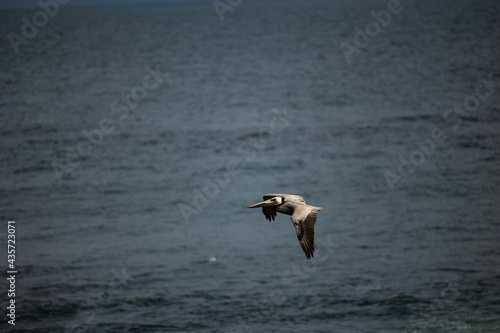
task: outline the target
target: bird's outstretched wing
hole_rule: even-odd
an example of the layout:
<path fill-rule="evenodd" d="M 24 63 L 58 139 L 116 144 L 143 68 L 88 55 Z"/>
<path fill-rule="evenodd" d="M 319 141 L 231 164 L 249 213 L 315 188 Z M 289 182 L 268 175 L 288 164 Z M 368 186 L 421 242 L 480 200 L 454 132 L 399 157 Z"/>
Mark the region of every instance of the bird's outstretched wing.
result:
<path fill-rule="evenodd" d="M 292 222 L 295 227 L 298 240 L 308 260 L 313 257 L 314 249 L 314 228 L 317 218 L 317 210 L 304 206 L 298 205 L 295 209 L 293 214 L 291 217 Z"/>
<path fill-rule="evenodd" d="M 275 206 L 269 206 L 265 207 L 262 207 L 263 214 L 267 217 L 265 218 L 271 222 L 271 220 L 275 220 L 275 218 L 277 214 L 277 207 Z"/>

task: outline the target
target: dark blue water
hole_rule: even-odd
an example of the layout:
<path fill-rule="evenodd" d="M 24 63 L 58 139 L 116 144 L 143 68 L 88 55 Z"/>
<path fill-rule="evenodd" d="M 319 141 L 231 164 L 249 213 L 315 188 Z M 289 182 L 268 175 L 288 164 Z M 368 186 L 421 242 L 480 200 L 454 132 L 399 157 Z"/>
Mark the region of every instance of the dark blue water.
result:
<path fill-rule="evenodd" d="M 320 1 L 244 2 L 224 13 L 222 22 L 211 3 L 62 9 L 15 51 L 6 36 L 11 32 L 22 35 L 23 15 L 31 20 L 36 10 L 0 12 L 1 51 L 0 92 L 0 166 L 1 248 L 6 248 L 8 219 L 16 221 L 16 326 L 9 325 L 3 313 L 2 331 L 51 332 L 500 332 L 500 171 L 500 44 L 500 7 L 493 1 L 403 1 L 386 25 L 357 40 L 359 49 L 346 59 L 340 43 L 356 46 L 354 29 L 376 28 L 370 11 L 388 10 L 386 1 Z M 281 215 L 269 224 L 260 211 L 244 208 L 261 200 L 263 193 L 302 194 L 308 203 L 326 208 L 317 221 L 315 259 L 306 261 L 288 216 Z M 0 307 L 7 307 L 7 285 L 4 281 Z"/>

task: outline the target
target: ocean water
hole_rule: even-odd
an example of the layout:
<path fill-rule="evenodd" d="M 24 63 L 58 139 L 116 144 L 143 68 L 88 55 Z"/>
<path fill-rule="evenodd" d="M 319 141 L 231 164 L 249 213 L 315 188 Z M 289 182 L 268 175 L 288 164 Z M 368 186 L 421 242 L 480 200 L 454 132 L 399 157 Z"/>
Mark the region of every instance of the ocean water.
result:
<path fill-rule="evenodd" d="M 500 169 L 500 6 L 495 1 L 401 1 L 400 10 L 368 37 L 354 39 L 354 29 L 376 29 L 370 12 L 388 9 L 387 1 L 244 1 L 219 17 L 211 2 L 132 6 L 63 8 L 14 52 L 7 36 L 12 31 L 20 36 L 24 16 L 31 20 L 37 9 L 0 11 L 1 48 L 0 95 L 0 182 L 1 248 L 7 248 L 7 220 L 16 220 L 16 326 L 8 325 L 6 314 L 8 283 L 2 283 L 0 331 L 30 332 L 500 332 Z M 308 203 L 325 208 L 316 221 L 316 258 L 307 262 L 288 216 L 280 215 L 270 224 L 259 211 L 244 208 L 261 200 L 263 193 L 302 194 Z M 341 42 L 359 48 L 346 58 Z"/>

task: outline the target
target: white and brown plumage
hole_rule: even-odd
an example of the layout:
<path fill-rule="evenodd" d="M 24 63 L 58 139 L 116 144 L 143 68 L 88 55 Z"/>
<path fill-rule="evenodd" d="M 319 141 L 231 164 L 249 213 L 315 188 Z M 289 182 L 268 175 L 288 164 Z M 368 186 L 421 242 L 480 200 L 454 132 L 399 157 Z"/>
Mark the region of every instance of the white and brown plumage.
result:
<path fill-rule="evenodd" d="M 248 208 L 255 208 L 262 207 L 263 213 L 270 222 L 275 219 L 278 212 L 288 215 L 291 215 L 291 220 L 295 228 L 298 240 L 307 258 L 310 259 L 313 257 L 314 249 L 314 228 L 317 218 L 318 211 L 324 211 L 324 208 L 307 205 L 302 196 L 285 194 L 267 194 L 263 196 L 264 201 L 247 207 Z"/>

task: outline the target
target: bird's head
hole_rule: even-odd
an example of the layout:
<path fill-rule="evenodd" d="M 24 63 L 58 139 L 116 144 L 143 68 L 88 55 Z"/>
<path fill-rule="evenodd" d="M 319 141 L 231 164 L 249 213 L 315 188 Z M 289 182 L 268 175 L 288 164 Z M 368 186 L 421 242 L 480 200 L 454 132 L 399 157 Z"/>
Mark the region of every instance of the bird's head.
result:
<path fill-rule="evenodd" d="M 269 199 L 259 203 L 249 206 L 246 207 L 249 208 L 256 208 L 269 206 L 273 206 L 280 205 L 283 201 L 284 200 L 280 197 L 273 197 Z"/>

